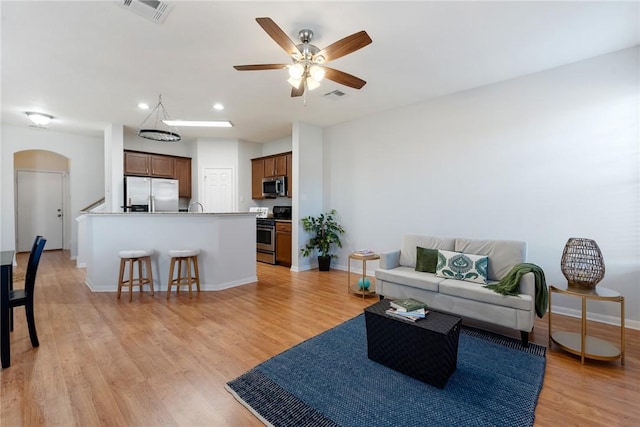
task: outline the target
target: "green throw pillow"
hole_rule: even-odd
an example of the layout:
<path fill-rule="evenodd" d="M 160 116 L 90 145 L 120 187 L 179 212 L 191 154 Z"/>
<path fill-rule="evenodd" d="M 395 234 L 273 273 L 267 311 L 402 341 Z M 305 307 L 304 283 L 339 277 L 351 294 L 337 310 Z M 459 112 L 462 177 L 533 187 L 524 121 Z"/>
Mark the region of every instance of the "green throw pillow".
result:
<path fill-rule="evenodd" d="M 416 251 L 417 257 L 415 271 L 435 273 L 438 259 L 438 250 L 419 247 L 416 247 Z"/>

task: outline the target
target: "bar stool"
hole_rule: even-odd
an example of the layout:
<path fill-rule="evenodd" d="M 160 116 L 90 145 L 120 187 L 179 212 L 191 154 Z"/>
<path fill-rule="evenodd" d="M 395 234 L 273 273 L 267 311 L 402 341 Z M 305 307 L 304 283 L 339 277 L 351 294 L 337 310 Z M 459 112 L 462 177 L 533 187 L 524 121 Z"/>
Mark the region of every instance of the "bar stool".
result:
<path fill-rule="evenodd" d="M 154 250 L 125 250 L 119 252 L 120 259 L 120 269 L 117 294 L 117 299 L 120 299 L 121 291 L 123 286 L 129 286 L 129 303 L 132 299 L 133 287 L 138 286 L 141 293 L 143 285 L 150 284 L 151 295 L 154 295 L 154 290 L 152 273 L 151 258 Z M 134 275 L 134 267 L 137 262 L 138 268 L 138 273 L 136 278 Z M 125 271 L 128 262 L 128 280 L 125 280 Z M 147 275 L 143 274 L 143 262 L 145 266 L 144 271 Z"/>
<path fill-rule="evenodd" d="M 179 250 L 169 250 L 168 253 L 171 258 L 167 291 L 167 299 L 169 299 L 172 286 L 176 285 L 178 294 L 180 290 L 180 286 L 188 285 L 189 289 L 189 298 L 192 298 L 192 283 L 196 283 L 197 291 L 200 292 L 200 283 L 197 258 L 200 252 L 200 249 L 183 249 Z M 177 277 L 174 279 L 174 271 L 176 263 L 178 263 Z M 193 273 L 191 268 L 193 265 Z"/>

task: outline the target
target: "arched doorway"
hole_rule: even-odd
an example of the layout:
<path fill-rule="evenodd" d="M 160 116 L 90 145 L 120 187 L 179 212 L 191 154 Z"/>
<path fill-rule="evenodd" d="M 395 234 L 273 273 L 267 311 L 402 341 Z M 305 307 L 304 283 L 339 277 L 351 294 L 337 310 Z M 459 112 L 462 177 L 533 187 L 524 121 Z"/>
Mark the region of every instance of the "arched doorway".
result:
<path fill-rule="evenodd" d="M 47 250 L 68 248 L 69 233 L 70 225 L 64 213 L 68 211 L 69 201 L 69 159 L 56 153 L 44 150 L 25 150 L 14 153 L 16 224 L 16 247 L 18 252 L 29 251 L 35 236 L 40 234 L 47 237 Z"/>

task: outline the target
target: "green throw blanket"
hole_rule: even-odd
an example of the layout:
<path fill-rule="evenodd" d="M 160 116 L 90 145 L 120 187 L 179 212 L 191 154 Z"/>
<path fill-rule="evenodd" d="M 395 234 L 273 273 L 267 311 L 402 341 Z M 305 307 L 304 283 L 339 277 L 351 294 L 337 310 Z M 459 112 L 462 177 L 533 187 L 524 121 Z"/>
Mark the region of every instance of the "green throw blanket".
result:
<path fill-rule="evenodd" d="M 513 267 L 505 277 L 495 284 L 486 285 L 485 287 L 503 295 L 519 296 L 519 282 L 522 276 L 527 273 L 532 272 L 535 277 L 535 308 L 537 316 L 542 318 L 547 311 L 548 301 L 548 292 L 544 272 L 539 266 L 529 263 L 522 263 Z"/>

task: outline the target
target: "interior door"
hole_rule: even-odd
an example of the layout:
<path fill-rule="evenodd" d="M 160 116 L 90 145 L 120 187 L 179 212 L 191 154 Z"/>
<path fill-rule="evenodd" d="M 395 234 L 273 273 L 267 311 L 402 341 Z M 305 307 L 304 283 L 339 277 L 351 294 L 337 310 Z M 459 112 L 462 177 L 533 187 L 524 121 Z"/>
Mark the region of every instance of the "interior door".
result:
<path fill-rule="evenodd" d="M 204 178 L 205 198 L 204 203 L 206 212 L 213 212 L 217 213 L 226 212 L 233 212 L 235 207 L 233 196 L 234 192 L 233 171 L 231 168 L 206 168 Z"/>
<path fill-rule="evenodd" d="M 47 249 L 63 249 L 63 172 L 17 171 L 17 187 L 16 191 L 17 199 L 17 248 L 18 252 L 30 251 L 35 237 L 41 235 L 47 238 Z"/>

